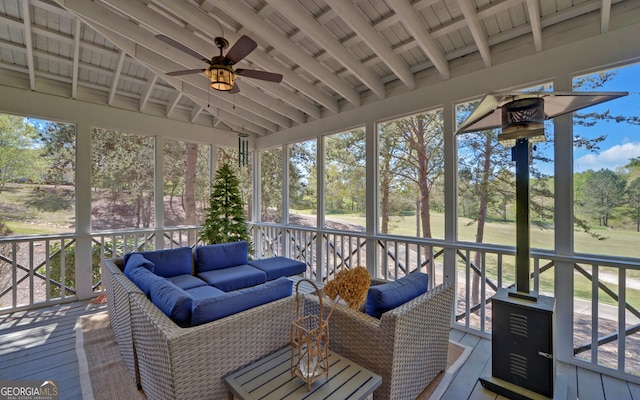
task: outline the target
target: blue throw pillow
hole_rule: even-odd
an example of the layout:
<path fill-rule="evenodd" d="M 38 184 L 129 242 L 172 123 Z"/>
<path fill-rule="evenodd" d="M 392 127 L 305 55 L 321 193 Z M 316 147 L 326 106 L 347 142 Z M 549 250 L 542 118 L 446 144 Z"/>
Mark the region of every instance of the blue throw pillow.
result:
<path fill-rule="evenodd" d="M 139 267 L 132 270 L 129 274 L 125 274 L 134 284 L 140 288 L 148 298 L 150 294 L 151 287 L 158 283 L 165 281 L 165 279 L 157 275 L 150 271 L 146 268 L 142 267 Z"/>
<path fill-rule="evenodd" d="M 289 278 L 282 277 L 277 279 L 260 285 L 215 296 L 204 298 L 194 298 L 191 323 L 193 326 L 205 323 L 222 318 L 255 307 L 286 297 L 291 296 L 293 283 Z"/>
<path fill-rule="evenodd" d="M 140 267 L 144 267 L 153 273 L 155 267 L 153 263 L 147 259 L 140 253 L 131 253 L 127 260 L 124 267 L 124 274 L 128 277 L 133 269 Z"/>
<path fill-rule="evenodd" d="M 366 303 L 366 313 L 376 318 L 380 318 L 384 312 L 391 310 L 427 292 L 428 288 L 428 274 L 420 272 L 416 272 L 401 278 L 395 281 L 379 285 L 371 286 L 368 292 Z"/>
<path fill-rule="evenodd" d="M 192 274 L 193 267 L 192 254 L 192 249 L 189 247 L 181 247 L 172 249 L 151 251 L 138 253 L 132 253 L 125 255 L 125 262 L 128 262 L 128 258 L 129 258 L 136 254 L 139 254 L 154 264 L 154 272 L 158 275 L 166 278 L 184 274 Z"/>
<path fill-rule="evenodd" d="M 151 301 L 155 305 L 172 320 L 181 327 L 186 327 L 190 325 L 191 316 L 192 298 L 184 291 L 165 279 L 151 287 L 150 294 Z"/>
<path fill-rule="evenodd" d="M 246 265 L 248 262 L 248 243 L 245 241 L 234 242 L 201 246 L 196 247 L 194 256 L 195 260 L 196 272 L 197 273 L 226 268 L 241 265 Z"/>

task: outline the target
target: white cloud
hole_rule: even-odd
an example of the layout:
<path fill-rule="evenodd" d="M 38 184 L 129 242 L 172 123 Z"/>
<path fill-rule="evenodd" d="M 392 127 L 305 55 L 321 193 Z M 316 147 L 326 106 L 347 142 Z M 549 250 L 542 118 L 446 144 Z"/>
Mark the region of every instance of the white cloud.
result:
<path fill-rule="evenodd" d="M 588 154 L 578 158 L 574 163 L 576 171 L 585 171 L 590 169 L 595 170 L 606 169 L 615 170 L 616 167 L 626 165 L 632 157 L 640 157 L 640 143 L 627 142 L 621 145 L 616 145 L 597 154 Z"/>

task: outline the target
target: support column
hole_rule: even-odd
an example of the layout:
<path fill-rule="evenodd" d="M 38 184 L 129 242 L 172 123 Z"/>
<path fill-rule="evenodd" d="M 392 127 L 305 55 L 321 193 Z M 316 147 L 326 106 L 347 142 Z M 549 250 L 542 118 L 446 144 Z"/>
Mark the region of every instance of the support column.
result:
<path fill-rule="evenodd" d="M 76 292 L 79 300 L 81 300 L 93 297 L 92 282 L 92 257 L 91 232 L 91 125 L 85 122 L 81 122 L 76 125 L 76 172 L 75 180 L 76 202 L 76 253 L 75 258 Z"/>
<path fill-rule="evenodd" d="M 554 216 L 555 236 L 555 251 L 558 256 L 573 256 L 574 248 L 574 235 L 573 231 L 574 217 L 573 174 L 573 121 L 571 113 L 554 118 L 554 186 L 555 212 Z M 573 275 L 573 263 L 563 261 L 556 261 L 554 270 L 556 307 L 555 316 L 556 340 L 555 354 L 558 361 L 567 362 L 573 358 L 573 298 L 574 294 Z M 567 92 L 572 90 L 572 81 L 571 76 L 565 75 L 554 81 L 554 90 Z"/>
<path fill-rule="evenodd" d="M 456 124 L 455 113 L 455 105 L 452 103 L 446 103 L 443 108 L 444 125 L 443 129 L 444 139 L 444 182 L 445 188 L 444 193 L 445 209 L 444 236 L 445 242 L 451 247 L 446 247 L 444 250 L 443 282 L 456 281 L 456 252 L 455 245 L 457 238 L 457 141 L 455 135 Z"/>
<path fill-rule="evenodd" d="M 366 162 L 366 225 L 365 229 L 366 233 L 366 266 L 369 272 L 372 277 L 378 277 L 380 269 L 377 254 L 377 243 L 376 236 L 378 228 L 379 177 L 378 170 L 378 139 L 376 129 L 376 123 L 370 119 L 366 121 L 365 130 Z"/>

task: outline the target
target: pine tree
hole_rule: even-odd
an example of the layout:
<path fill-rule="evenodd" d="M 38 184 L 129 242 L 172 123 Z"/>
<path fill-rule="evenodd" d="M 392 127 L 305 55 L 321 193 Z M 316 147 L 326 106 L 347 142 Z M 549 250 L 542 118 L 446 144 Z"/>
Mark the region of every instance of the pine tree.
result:
<path fill-rule="evenodd" d="M 222 243 L 246 240 L 249 244 L 249 252 L 253 253 L 251 241 L 243 207 L 243 202 L 240 196 L 239 185 L 239 181 L 231 168 L 228 164 L 225 164 L 217 170 L 213 185 L 206 219 L 203 225 L 203 230 L 200 235 L 200 240 L 206 244 Z"/>

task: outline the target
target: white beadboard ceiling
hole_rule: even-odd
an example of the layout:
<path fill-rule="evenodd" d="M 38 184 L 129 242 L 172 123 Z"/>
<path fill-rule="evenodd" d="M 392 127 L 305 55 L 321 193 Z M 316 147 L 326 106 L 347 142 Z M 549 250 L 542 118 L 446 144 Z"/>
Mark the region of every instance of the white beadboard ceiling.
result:
<path fill-rule="evenodd" d="M 0 0 L 0 68 L 7 76 L 3 83 L 23 88 L 174 119 L 187 120 L 194 124 L 250 133 L 258 138 L 358 107 L 365 102 L 385 100 L 391 91 L 411 91 L 420 86 L 424 78 L 446 80 L 452 77 L 451 64 L 474 54 L 484 68 L 493 66 L 492 48 L 512 42 L 525 45 L 522 56 L 545 51 L 545 29 L 567 29 L 587 23 L 594 25 L 594 35 L 606 33 L 612 25 L 616 9 L 638 8 L 639 0 L 195 0 Z M 204 73 L 170 78 L 164 73 L 181 69 L 204 68 L 206 64 L 158 40 L 156 34 L 164 34 L 197 52 L 210 57 L 219 53 L 212 40 L 223 35 L 232 45 L 243 34 L 258 42 L 258 47 L 235 67 L 276 72 L 285 76 L 280 85 L 239 76 L 240 94 L 232 94 L 210 90 Z"/>

